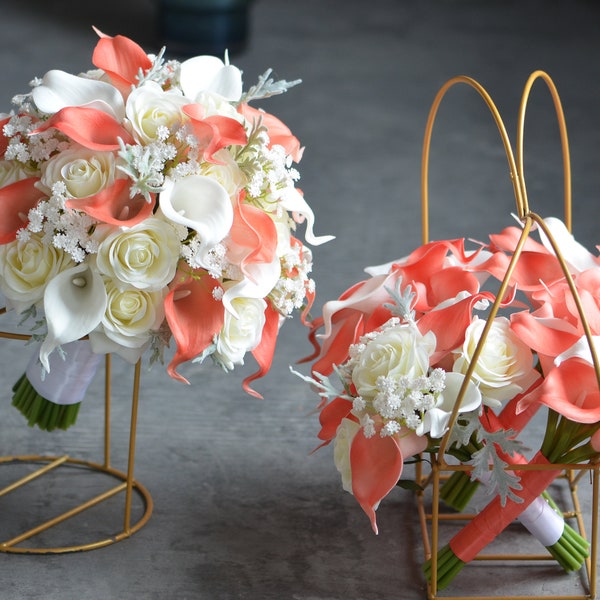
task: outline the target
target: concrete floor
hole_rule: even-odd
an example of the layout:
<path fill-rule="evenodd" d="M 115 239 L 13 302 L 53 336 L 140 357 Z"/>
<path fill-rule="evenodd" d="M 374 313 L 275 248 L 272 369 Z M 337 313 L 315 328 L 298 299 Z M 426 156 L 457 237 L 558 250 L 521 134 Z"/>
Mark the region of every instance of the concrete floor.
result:
<path fill-rule="evenodd" d="M 194 384 L 188 388 L 170 380 L 160 368 L 143 374 L 135 473 L 152 495 L 155 510 L 148 524 L 127 541 L 89 552 L 52 556 L 0 555 L 0 598 L 10 600 L 231 600 L 413 600 L 427 597 L 421 572 L 422 544 L 414 497 L 402 489 L 390 495 L 378 510 L 380 534 L 376 537 L 354 500 L 342 491 L 328 448 L 311 455 L 319 425 L 311 412 L 317 400 L 304 383 L 289 374 L 288 366 L 311 351 L 301 324 L 295 319 L 283 328 L 272 372 L 255 386 L 266 397 L 262 402 L 245 396 L 240 385 L 252 364 L 227 377 L 209 365 L 185 372 Z M 317 214 L 317 233 L 335 233 L 337 240 L 315 250 L 316 309 L 363 277 L 362 268 L 404 255 L 420 243 L 420 163 L 423 132 L 429 107 L 439 87 L 452 75 L 470 75 L 486 86 L 503 115 L 513 138 L 520 95 L 530 71 L 546 69 L 559 87 L 569 130 L 573 174 L 574 234 L 590 248 L 598 243 L 598 194 L 600 190 L 600 4 L 579 0 L 370 0 L 256 0 L 253 4 L 250 42 L 245 52 L 233 58 L 249 85 L 269 66 L 281 79 L 303 78 L 303 85 L 264 105 L 290 126 L 306 147 L 301 166 L 301 188 Z M 477 94 L 463 87 L 449 94 L 437 121 L 431 163 L 431 237 L 484 237 L 510 223 L 514 202 L 503 150 L 495 126 Z M 0 107 L 9 110 L 11 96 L 26 90 L 28 81 L 53 67 L 72 72 L 89 68 L 95 37 L 91 27 L 132 37 L 150 51 L 158 50 L 155 4 L 150 0 L 106 1 L 74 7 L 72 2 L 4 0 L 0 24 Z M 65 453 L 101 461 L 102 386 L 100 378 L 85 403 L 77 426 L 63 434 L 44 434 L 28 429 L 11 405 L 8 390 L 29 355 L 18 341 L 0 345 L 0 380 L 5 386 L 0 443 L 0 454 Z M 500 565 L 480 562 L 465 569 L 443 596 L 580 595 L 588 593 L 578 574 L 565 575 L 550 562 L 529 564 L 521 562 Z M 531 208 L 544 215 L 562 214 L 562 171 L 552 102 L 540 83 L 528 109 L 525 162 Z M 69 498 L 90 485 L 67 477 L 40 490 L 0 500 L 0 528 L 9 533 L 43 509 L 58 510 L 60 491 Z M 121 469 L 126 456 L 131 369 L 115 359 L 113 463 Z M 77 530 L 92 536 L 109 522 L 109 531 L 121 528 L 121 506 L 114 503 L 100 513 L 79 517 Z M 517 526 L 502 538 L 505 548 L 540 552 Z M 585 478 L 580 488 L 585 514 L 590 512 L 590 486 Z M 533 447 L 539 425 L 530 432 Z M 0 470 L 0 483 L 10 477 Z"/>

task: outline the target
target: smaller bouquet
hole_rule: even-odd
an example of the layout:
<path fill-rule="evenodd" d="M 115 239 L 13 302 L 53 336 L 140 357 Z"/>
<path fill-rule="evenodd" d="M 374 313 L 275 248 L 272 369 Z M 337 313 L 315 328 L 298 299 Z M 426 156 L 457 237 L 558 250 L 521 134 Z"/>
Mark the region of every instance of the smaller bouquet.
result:
<path fill-rule="evenodd" d="M 447 586 L 459 570 L 516 518 L 520 520 L 566 571 L 580 568 L 588 553 L 588 542 L 566 523 L 545 490 L 561 471 L 551 465 L 582 463 L 598 456 L 598 376 L 577 307 L 573 304 L 563 269 L 545 231 L 560 239 L 596 334 L 598 301 L 590 282 L 598 280 L 598 260 L 573 240 L 557 218 L 540 222 L 542 243 L 527 238 L 518 262 L 512 260 L 522 232 L 513 226 L 468 250 L 465 239 L 436 241 L 421 246 L 404 258 L 366 271 L 371 276 L 324 305 L 322 316 L 314 321 L 310 337 L 316 347 L 311 377 L 301 376 L 318 391 L 322 446 L 333 442 L 335 463 L 342 476 L 343 488 L 354 495 L 376 531 L 375 509 L 400 480 L 404 461 L 422 452 L 444 451 L 469 467 L 470 475 L 453 476 L 445 497 L 462 508 L 477 479 L 494 499 L 437 555 L 437 586 Z M 527 460 L 518 435 L 542 404 L 551 408 L 546 434 L 538 454 Z M 485 314 L 493 302 L 499 311 Z M 431 578 L 431 560 L 424 568 Z M 504 279 L 509 267 L 511 275 L 507 286 Z"/>
<path fill-rule="evenodd" d="M 294 165 L 301 159 L 303 148 L 288 127 L 274 116 L 248 104 L 284 92 L 299 82 L 274 81 L 267 70 L 255 85 L 244 92 L 241 71 L 226 60 L 202 55 L 181 62 L 149 53 L 125 36 L 110 37 L 97 31 L 99 39 L 92 56 L 93 69 L 77 75 L 54 69 L 32 82 L 31 92 L 14 97 L 14 111 L 0 116 L 0 288 L 9 308 L 20 314 L 39 343 L 27 372 L 14 386 L 14 404 L 29 420 L 46 430 L 71 426 L 97 363 L 93 355 L 115 353 L 134 364 L 149 350 L 152 362 L 160 359 L 171 341 L 176 348 L 166 370 L 173 379 L 189 383 L 179 371 L 181 365 L 210 358 L 227 372 L 243 362 L 247 352 L 255 357 L 259 370 L 244 381 L 245 391 L 255 394 L 250 382 L 269 371 L 279 328 L 284 320 L 301 310 L 303 321 L 315 295 L 311 277 L 312 253 L 295 232 L 304 222 L 306 243 L 317 245 L 332 238 L 313 234 L 314 214 L 296 184 L 299 174 Z"/>

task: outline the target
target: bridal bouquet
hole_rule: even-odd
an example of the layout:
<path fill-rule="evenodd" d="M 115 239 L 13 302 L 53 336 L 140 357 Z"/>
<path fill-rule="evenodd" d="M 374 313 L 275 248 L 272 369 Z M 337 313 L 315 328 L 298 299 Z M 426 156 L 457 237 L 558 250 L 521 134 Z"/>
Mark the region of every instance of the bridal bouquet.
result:
<path fill-rule="evenodd" d="M 315 246 L 331 238 L 313 234 L 314 214 L 296 185 L 299 175 L 294 166 L 304 150 L 289 129 L 273 115 L 250 106 L 248 102 L 280 94 L 299 82 L 273 81 L 268 70 L 253 87 L 244 92 L 240 69 L 213 56 L 199 56 L 180 62 L 149 54 L 126 36 L 110 37 L 101 32 L 91 60 L 96 68 L 77 75 L 54 69 L 32 82 L 31 92 L 14 97 L 14 110 L 0 118 L 0 288 L 8 307 L 29 321 L 38 347 L 25 375 L 15 385 L 13 403 L 34 423 L 45 429 L 66 428 L 74 421 L 81 400 L 101 354 L 115 353 L 135 364 L 148 349 L 152 360 L 160 359 L 171 340 L 176 348 L 166 370 L 172 378 L 188 383 L 179 370 L 184 363 L 210 358 L 228 372 L 251 352 L 258 364 L 258 372 L 244 380 L 244 389 L 256 396 L 249 383 L 269 370 L 280 324 L 297 310 L 307 311 L 314 297 L 311 252 L 296 234 L 298 224 L 305 223 L 305 241 Z"/>
<path fill-rule="evenodd" d="M 517 517 L 535 535 L 566 570 L 579 569 L 588 553 L 587 541 L 566 524 L 545 491 L 561 470 L 550 465 L 583 463 L 599 456 L 600 398 L 595 357 L 554 244 L 561 248 L 595 336 L 600 334 L 600 300 L 597 291 L 600 280 L 600 260 L 575 241 L 560 220 L 548 219 L 540 222 L 540 243 L 528 237 L 516 263 L 513 259 L 522 231 L 512 226 L 469 249 L 464 239 L 426 243 L 404 258 L 366 271 L 371 276 L 324 305 L 322 317 L 313 321 L 312 340 L 317 345 L 311 376 L 300 375 L 320 394 L 319 410 L 321 447 L 333 442 L 335 464 L 341 475 L 343 488 L 355 497 L 377 533 L 376 508 L 399 482 L 405 461 L 424 451 L 437 452 L 442 437 L 447 436 L 446 452 L 469 467 L 471 483 L 482 481 L 493 500 L 439 552 L 436 577 L 440 588 L 449 584 L 460 569 Z M 538 453 L 526 460 L 517 434 L 542 405 L 549 407 L 548 425 Z M 500 310 L 488 316 L 487 312 L 494 303 Z M 510 267 L 508 287 L 501 286 Z M 523 463 L 522 470 L 506 469 Z M 432 577 L 430 561 L 424 569 Z"/>

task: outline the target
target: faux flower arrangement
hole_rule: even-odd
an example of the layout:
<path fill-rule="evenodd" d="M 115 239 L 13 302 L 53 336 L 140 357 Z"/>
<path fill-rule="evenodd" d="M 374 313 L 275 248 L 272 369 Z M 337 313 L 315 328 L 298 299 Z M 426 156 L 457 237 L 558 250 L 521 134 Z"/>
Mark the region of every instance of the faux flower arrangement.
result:
<path fill-rule="evenodd" d="M 436 241 L 421 246 L 405 258 L 365 270 L 371 277 L 354 285 L 336 300 L 325 303 L 322 316 L 314 321 L 311 336 L 318 351 L 306 361 L 313 361 L 311 377 L 299 374 L 319 393 L 320 447 L 333 442 L 333 456 L 345 490 L 353 494 L 377 533 L 376 510 L 382 500 L 398 485 L 406 460 L 419 460 L 419 453 L 443 451 L 469 467 L 470 477 L 457 470 L 440 492 L 450 505 L 462 510 L 478 481 L 493 495 L 489 504 L 440 550 L 436 558 L 436 580 L 439 589 L 446 587 L 459 571 L 517 517 L 567 571 L 579 569 L 588 554 L 588 542 L 566 523 L 545 490 L 562 471 L 559 465 L 584 463 L 600 457 L 600 409 L 599 372 L 595 344 L 600 334 L 600 259 L 578 243 L 559 219 L 536 220 L 540 242 L 515 225 L 470 248 L 464 239 Z M 527 460 L 517 435 L 541 406 L 548 407 L 548 424 L 538 452 Z M 424 565 L 430 579 L 432 560 Z M 521 470 L 506 468 L 527 463 Z"/>
<path fill-rule="evenodd" d="M 234 369 L 250 351 L 258 363 L 258 372 L 244 380 L 244 390 L 258 396 L 249 383 L 269 370 L 280 325 L 297 310 L 307 311 L 314 298 L 314 284 L 310 277 L 312 253 L 294 233 L 298 224 L 306 222 L 305 241 L 315 246 L 331 238 L 313 234 L 314 214 L 296 185 L 299 175 L 294 166 L 304 150 L 289 129 L 274 116 L 247 103 L 281 93 L 299 82 L 273 81 L 268 70 L 253 87 L 244 93 L 240 69 L 213 56 L 199 56 L 180 62 L 149 54 L 126 36 L 110 37 L 99 32 L 92 60 L 95 69 L 76 75 L 53 69 L 32 83 L 32 91 L 14 98 L 15 109 L 0 120 L 0 289 L 8 306 L 30 322 L 39 346 L 24 377 L 15 385 L 14 403 L 32 423 L 44 429 L 65 428 L 74 422 L 81 399 L 101 354 L 115 353 L 135 364 L 148 349 L 152 360 L 161 359 L 171 339 L 176 348 L 166 370 L 172 378 L 188 383 L 178 369 L 186 361 L 202 361 L 209 356 L 226 371 Z"/>

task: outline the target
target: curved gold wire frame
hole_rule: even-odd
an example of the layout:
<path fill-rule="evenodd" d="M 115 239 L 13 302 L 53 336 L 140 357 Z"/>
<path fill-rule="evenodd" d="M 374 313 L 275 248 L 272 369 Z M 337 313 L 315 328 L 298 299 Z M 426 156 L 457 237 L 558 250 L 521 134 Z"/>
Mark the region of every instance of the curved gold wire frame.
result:
<path fill-rule="evenodd" d="M 82 468 L 107 479 L 116 479 L 118 483 L 99 494 L 76 505 L 67 511 L 37 524 L 15 536 L 0 542 L 0 552 L 20 554 L 57 554 L 91 550 L 101 548 L 128 538 L 140 529 L 148 522 L 153 510 L 153 502 L 150 494 L 144 486 L 134 479 L 135 448 L 141 373 L 141 362 L 136 363 L 134 372 L 127 466 L 127 471 L 116 470 L 111 464 L 111 355 L 107 354 L 105 360 L 105 405 L 103 451 L 103 459 L 102 463 L 74 458 L 68 456 L 26 455 L 0 457 L 0 465 L 38 465 L 37 469 L 28 473 L 0 490 L 0 502 L 2 497 L 21 488 L 43 476 L 52 473 L 55 469 L 72 467 Z M 112 525 L 107 526 L 108 534 L 97 534 L 98 539 L 66 546 L 31 545 L 37 536 L 102 503 L 107 501 L 124 492 L 124 504 L 123 525 L 120 530 Z M 143 510 L 141 516 L 132 522 L 134 492 L 141 499 Z M 1 331 L 0 338 L 19 340 L 27 340 L 31 336 Z M 0 314 L 4 313 L 6 309 L 0 309 Z"/>
<path fill-rule="evenodd" d="M 466 76 L 457 76 L 447 81 L 440 89 L 433 102 L 426 125 L 422 155 L 421 185 L 422 189 L 422 243 L 429 242 L 429 203 L 428 182 L 429 158 L 433 126 L 441 102 L 448 90 L 458 84 L 466 84 L 478 92 L 491 112 L 501 137 L 507 157 L 518 217 L 522 225 L 522 232 L 489 314 L 479 342 L 476 347 L 449 423 L 449 430 L 456 423 L 459 408 L 493 322 L 509 287 L 511 278 L 529 236 L 537 225 L 546 235 L 558 260 L 577 308 L 590 349 L 600 390 L 600 367 L 589 324 L 575 284 L 560 248 L 542 218 L 530 209 L 525 182 L 523 156 L 524 127 L 527 105 L 532 87 L 538 79 L 545 83 L 552 97 L 560 131 L 564 179 L 564 221 L 570 232 L 572 218 L 570 157 L 565 119 L 559 95 L 551 78 L 544 71 L 534 71 L 528 79 L 522 95 L 518 118 L 516 152 L 515 156 L 501 116 L 490 95 L 476 80 Z M 432 511 L 427 513 L 422 492 L 418 494 L 419 510 L 426 559 L 431 559 L 432 579 L 428 586 L 428 598 L 437 599 L 437 553 L 439 546 L 439 525 L 441 521 L 473 518 L 473 515 L 442 514 L 439 510 L 439 483 L 448 476 L 442 473 L 470 469 L 467 465 L 448 464 L 444 458 L 449 438 L 449 433 L 442 438 L 438 452 L 431 457 L 431 473 L 424 475 L 421 462 L 417 468 L 417 478 L 424 486 L 432 485 Z M 590 556 L 586 562 L 588 592 L 584 595 L 544 596 L 476 596 L 481 600 L 501 597 L 507 600 L 527 598 L 531 600 L 550 598 L 558 600 L 596 599 L 598 510 L 599 506 L 598 462 L 592 462 L 585 464 L 564 464 L 547 466 L 564 472 L 569 484 L 574 510 L 564 515 L 576 519 L 581 534 L 586 537 L 585 526 L 577 494 L 577 483 L 584 471 L 591 472 L 592 490 L 592 514 Z M 476 560 L 510 561 L 515 560 L 551 560 L 550 555 L 479 555 Z M 540 466 L 519 465 L 506 467 L 508 470 L 544 469 Z M 472 596 L 444 596 L 446 600 L 468 598 Z"/>

